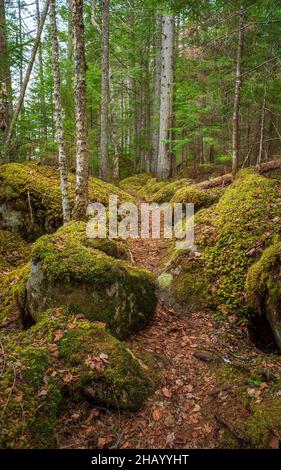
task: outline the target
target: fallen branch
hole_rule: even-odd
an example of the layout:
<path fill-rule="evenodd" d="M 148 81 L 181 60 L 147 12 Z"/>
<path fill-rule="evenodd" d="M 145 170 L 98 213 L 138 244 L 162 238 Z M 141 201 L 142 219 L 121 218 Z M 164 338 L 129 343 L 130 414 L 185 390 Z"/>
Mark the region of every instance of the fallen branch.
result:
<path fill-rule="evenodd" d="M 13 319 L 5 323 L 1 324 L 0 325 L 0 329 L 2 329 L 7 327 L 16 322 L 16 319 Z"/>
<path fill-rule="evenodd" d="M 233 179 L 232 173 L 227 173 L 227 174 L 208 180 L 202 182 L 197 184 L 196 186 L 201 189 L 210 189 L 212 188 L 221 186 L 222 187 L 231 183 Z M 276 169 L 280 169 L 281 167 L 281 160 L 271 160 L 273 161 L 266 162 L 256 166 L 256 168 L 259 173 L 263 173 Z"/>
<path fill-rule="evenodd" d="M 216 412 L 214 416 L 218 423 L 225 427 L 241 444 L 250 444 L 250 439 L 249 439 L 246 437 L 241 435 L 235 428 L 233 424 L 228 422 L 219 415 Z"/>

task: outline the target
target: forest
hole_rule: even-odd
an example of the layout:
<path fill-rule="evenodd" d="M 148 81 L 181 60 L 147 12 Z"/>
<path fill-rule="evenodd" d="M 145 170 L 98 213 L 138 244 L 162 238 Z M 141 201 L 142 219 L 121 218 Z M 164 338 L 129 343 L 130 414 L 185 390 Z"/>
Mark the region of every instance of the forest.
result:
<path fill-rule="evenodd" d="M 280 0 L 0 0 L 0 451 L 26 449 L 93 449 L 106 459 L 107 452 L 152 449 L 242 450 L 281 449 L 281 17 Z M 183 246 L 183 234 L 192 233 L 192 243 Z M 178 207 L 185 207 L 180 231 Z M 143 228 L 144 213 L 147 217 L 148 229 Z M 114 221 L 112 215 L 114 200 L 117 205 Z"/>

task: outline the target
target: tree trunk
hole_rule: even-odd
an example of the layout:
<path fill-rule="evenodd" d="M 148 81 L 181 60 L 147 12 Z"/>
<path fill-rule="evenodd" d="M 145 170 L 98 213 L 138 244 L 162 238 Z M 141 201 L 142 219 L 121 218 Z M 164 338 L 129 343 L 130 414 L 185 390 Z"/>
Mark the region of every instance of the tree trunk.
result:
<path fill-rule="evenodd" d="M 260 134 L 259 151 L 257 160 L 257 164 L 260 165 L 262 160 L 263 146 L 264 135 L 265 121 L 265 117 L 266 99 L 266 86 L 265 88 L 263 102 L 262 112 L 261 119 Z"/>
<path fill-rule="evenodd" d="M 157 180 L 168 180 L 170 169 L 169 144 L 167 143 L 169 132 L 169 127 L 171 126 L 172 108 L 173 82 L 173 52 L 174 22 L 174 17 L 171 15 L 164 15 L 162 23 L 162 59 L 161 82 L 160 116 L 159 139 L 159 151 L 157 169 Z"/>
<path fill-rule="evenodd" d="M 88 159 L 87 128 L 86 103 L 86 68 L 84 38 L 83 7 L 83 0 L 72 0 L 72 36 L 73 46 L 74 68 L 74 85 L 75 107 L 76 137 L 76 194 L 73 215 L 74 219 L 85 219 L 88 200 L 88 174 L 89 176 Z"/>
<path fill-rule="evenodd" d="M 5 0 L 0 0 L 0 88 L 0 128 L 2 140 L 4 142 L 7 132 L 9 126 L 9 122 L 13 111 L 12 100 L 12 92 L 11 77 L 8 52 L 7 36 L 6 25 L 5 4 Z"/>
<path fill-rule="evenodd" d="M 154 45 L 154 52 L 155 56 L 154 61 L 154 79 L 153 102 L 153 121 L 152 144 L 152 152 L 151 171 L 153 175 L 156 175 L 157 163 L 158 158 L 159 140 L 159 118 L 160 100 L 161 78 L 161 34 L 162 18 L 161 14 L 157 13 L 156 16 L 156 27 Z"/>
<path fill-rule="evenodd" d="M 109 82 L 109 0 L 102 0 L 102 6 L 103 10 L 102 15 L 103 16 L 101 37 L 102 39 L 102 73 L 101 96 L 101 142 L 100 140 L 101 150 L 100 177 L 108 181 L 109 175 L 109 103 L 110 95 Z"/>
<path fill-rule="evenodd" d="M 64 141 L 63 136 L 62 115 L 61 92 L 61 86 L 59 54 L 59 48 L 57 32 L 56 11 L 56 0 L 50 0 L 50 23 L 51 31 L 52 53 L 52 66 L 54 85 L 54 95 L 55 115 L 56 137 L 58 146 L 59 160 L 60 182 L 62 198 L 63 218 L 64 224 L 70 221 L 70 207 L 68 191 L 67 159 L 66 158 Z"/>
<path fill-rule="evenodd" d="M 234 176 L 237 172 L 239 167 L 239 158 L 240 136 L 239 122 L 240 112 L 240 100 L 241 96 L 242 76 L 242 59 L 244 40 L 244 17 L 245 15 L 244 8 L 241 4 L 240 11 L 239 25 L 238 42 L 237 55 L 236 74 L 235 95 L 234 102 L 233 119 L 232 142 L 232 172 Z"/>
<path fill-rule="evenodd" d="M 40 93 L 40 103 L 41 111 L 40 109 L 41 119 L 41 130 L 43 134 L 45 139 L 47 139 L 47 126 L 46 103 L 45 89 L 44 78 L 44 70 L 43 61 L 42 46 L 41 39 L 40 39 L 38 47 L 38 53 L 39 71 Z M 40 13 L 39 0 L 36 0 L 36 7 L 37 25 L 38 30 L 40 26 Z"/>
<path fill-rule="evenodd" d="M 32 49 L 30 58 L 21 89 L 17 103 L 11 120 L 6 139 L 5 144 L 6 150 L 8 153 L 11 141 L 16 123 L 23 103 L 26 91 L 29 81 L 38 49 L 41 38 L 42 33 L 46 18 L 49 6 L 49 0 L 46 0 L 45 7 L 41 16 L 40 23 L 35 41 Z"/>

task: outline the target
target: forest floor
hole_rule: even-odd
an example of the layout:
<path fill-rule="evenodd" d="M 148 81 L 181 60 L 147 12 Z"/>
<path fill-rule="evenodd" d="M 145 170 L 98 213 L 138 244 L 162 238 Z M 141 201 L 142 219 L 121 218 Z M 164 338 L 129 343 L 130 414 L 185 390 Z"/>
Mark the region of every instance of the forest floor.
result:
<path fill-rule="evenodd" d="M 147 354 L 153 355 L 156 367 L 161 371 L 162 378 L 161 384 L 142 409 L 137 412 L 127 412 L 110 410 L 97 407 L 81 410 L 81 404 L 77 403 L 77 408 L 62 417 L 64 431 L 61 435 L 59 446 L 63 448 L 203 448 L 219 448 L 219 432 L 221 427 L 216 418 L 217 413 L 223 410 L 229 395 L 225 392 L 209 394 L 221 386 L 213 365 L 194 356 L 199 351 L 215 351 L 221 357 L 225 357 L 236 349 L 238 338 L 245 337 L 245 331 L 239 332 L 235 327 L 235 335 L 231 330 L 231 326 L 222 326 L 218 329 L 214 315 L 207 311 L 193 312 L 185 315 L 167 307 L 160 299 L 153 322 L 145 329 L 128 340 L 128 345 L 140 358 Z M 131 251 L 136 264 L 155 272 L 167 249 L 167 242 L 163 240 L 130 240 Z M 249 356 L 255 353 L 249 350 Z"/>

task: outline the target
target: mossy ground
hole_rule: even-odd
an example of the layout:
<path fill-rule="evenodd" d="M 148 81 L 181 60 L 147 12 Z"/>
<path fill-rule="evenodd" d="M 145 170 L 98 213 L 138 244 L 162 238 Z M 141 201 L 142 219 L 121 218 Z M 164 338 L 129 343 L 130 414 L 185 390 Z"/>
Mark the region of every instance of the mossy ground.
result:
<path fill-rule="evenodd" d="M 7 337 L 2 337 L 3 353 L 1 357 L 1 387 L 0 408 L 1 426 L 0 443 L 1 447 L 56 447 L 56 440 L 59 423 L 58 418 L 64 404 L 79 396 L 81 401 L 87 391 L 95 401 L 121 409 L 138 409 L 152 392 L 154 383 L 149 376 L 148 368 L 129 351 L 126 346 L 108 334 L 102 324 L 90 322 L 84 319 L 75 317 L 63 309 L 54 309 L 45 313 L 38 324 L 23 332 L 11 334 Z"/>
<path fill-rule="evenodd" d="M 272 439 L 275 435 L 277 441 L 281 439 L 281 402 L 280 398 L 281 380 L 281 376 L 277 372 L 278 368 L 274 368 L 274 361 L 279 364 L 279 358 L 266 358 L 266 356 L 261 355 L 256 357 L 252 363 L 249 371 L 243 370 L 229 364 L 221 364 L 215 366 L 219 385 L 228 385 L 228 391 L 220 393 L 219 400 L 222 399 L 223 406 L 219 409 L 219 414 L 225 421 L 233 426 L 237 435 L 237 437 L 226 428 L 221 430 L 218 447 L 235 448 L 270 448 L 272 445 Z M 274 374 L 275 380 L 266 380 L 265 375 L 270 371 Z M 238 435 L 242 438 L 239 442 Z M 263 364 L 263 368 L 259 367 Z"/>

